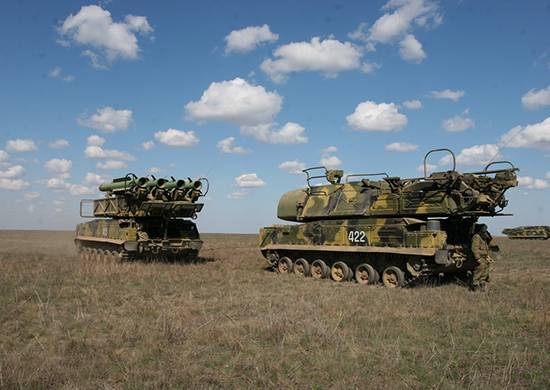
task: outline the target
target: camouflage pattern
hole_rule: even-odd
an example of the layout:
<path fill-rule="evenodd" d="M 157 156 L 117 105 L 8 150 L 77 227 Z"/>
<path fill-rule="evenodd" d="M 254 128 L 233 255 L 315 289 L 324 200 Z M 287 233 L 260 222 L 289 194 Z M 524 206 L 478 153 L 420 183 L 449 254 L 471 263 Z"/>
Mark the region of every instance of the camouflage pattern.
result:
<path fill-rule="evenodd" d="M 128 175 L 108 183 L 102 183 L 99 188 L 106 193 L 105 198 L 81 201 L 81 217 L 86 204 L 91 205 L 92 211 L 91 216 L 101 218 L 77 225 L 75 243 L 82 256 L 86 258 L 108 256 L 121 259 L 176 260 L 192 259 L 197 257 L 202 244 L 196 225 L 187 218 L 195 218 L 202 209 L 204 204 L 196 202 L 199 197 L 206 195 L 202 191 L 202 181 L 207 183 L 206 179 L 193 180 L 189 179 L 177 180 L 138 178 L 134 175 Z"/>
<path fill-rule="evenodd" d="M 490 271 L 492 260 L 490 254 L 490 250 L 492 238 L 486 229 L 486 225 L 480 225 L 477 232 L 473 235 L 471 247 L 472 254 L 477 264 L 474 269 L 472 277 L 471 286 L 472 290 L 477 290 L 478 288 L 485 289 L 487 284 L 490 280 Z"/>
<path fill-rule="evenodd" d="M 550 226 L 522 226 L 514 228 L 508 228 L 503 230 L 503 234 L 507 235 L 511 239 L 540 239 L 545 240 L 550 238 Z"/>
<path fill-rule="evenodd" d="M 383 281 L 397 277 L 399 286 L 423 276 L 451 273 L 466 274 L 476 269 L 477 264 L 470 248 L 478 217 L 498 215 L 507 204 L 504 194 L 510 188 L 517 186 L 516 167 L 492 170 L 488 168 L 494 163 L 479 172 L 463 173 L 454 171 L 432 173 L 429 177 L 404 179 L 386 176 L 380 180 L 372 180 L 370 175 L 349 175 L 345 181 L 341 170 L 325 170 L 322 176 L 311 176 L 310 170 L 305 170 L 308 181 L 308 187 L 284 193 L 280 200 L 277 211 L 278 217 L 283 220 L 303 223 L 292 225 L 274 225 L 260 229 L 259 248 L 271 266 L 277 270 L 282 258 L 285 272 L 292 272 L 293 264 L 299 259 L 300 273 L 316 260 L 322 260 L 322 266 L 333 267 L 338 262 L 338 267 L 350 268 L 345 272 L 358 274 L 357 270 L 370 266 L 371 279 L 381 275 Z M 324 177 L 329 183 L 312 186 L 309 180 Z M 359 176 L 364 176 L 357 180 L 349 180 Z"/>

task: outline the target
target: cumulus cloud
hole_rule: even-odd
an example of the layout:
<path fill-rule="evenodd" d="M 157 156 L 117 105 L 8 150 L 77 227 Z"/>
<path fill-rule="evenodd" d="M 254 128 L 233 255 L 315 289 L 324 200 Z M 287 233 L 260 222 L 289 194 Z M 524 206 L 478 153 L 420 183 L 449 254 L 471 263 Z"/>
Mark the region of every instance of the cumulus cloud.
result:
<path fill-rule="evenodd" d="M 231 199 L 238 200 L 243 198 L 249 194 L 249 191 L 245 190 L 241 190 L 239 191 L 235 191 L 228 194 L 228 198 Z"/>
<path fill-rule="evenodd" d="M 194 131 L 183 131 L 171 128 L 165 131 L 161 131 L 155 132 L 154 136 L 156 140 L 163 144 L 174 147 L 191 147 L 196 145 L 199 141 L 199 139 L 196 135 Z"/>
<path fill-rule="evenodd" d="M 24 194 L 24 196 L 25 200 L 30 201 L 34 200 L 40 197 L 40 193 L 38 192 L 28 192 Z"/>
<path fill-rule="evenodd" d="M 84 180 L 86 184 L 90 185 L 94 185 L 98 186 L 102 183 L 106 181 L 106 178 L 102 175 L 92 172 L 87 172 L 87 173 Z"/>
<path fill-rule="evenodd" d="M 402 142 L 396 142 L 389 144 L 385 145 L 385 150 L 395 152 L 410 152 L 414 151 L 418 149 L 418 145 Z"/>
<path fill-rule="evenodd" d="M 302 170 L 306 168 L 305 163 L 301 162 L 297 160 L 292 160 L 290 161 L 286 161 L 278 165 L 279 168 L 288 172 L 292 174 L 302 174 Z"/>
<path fill-rule="evenodd" d="M 275 82 L 279 83 L 285 81 L 289 74 L 297 72 L 310 71 L 322 73 L 327 77 L 336 77 L 338 73 L 360 68 L 362 53 L 357 47 L 348 42 L 341 42 L 332 38 L 322 40 L 318 37 L 313 37 L 310 42 L 294 42 L 281 46 L 275 50 L 273 54 L 276 59 L 267 59 L 262 62 L 261 69 Z"/>
<path fill-rule="evenodd" d="M 529 176 L 521 177 L 523 176 L 518 176 L 518 182 L 519 186 L 528 188 L 529 189 L 546 189 L 550 188 L 550 183 L 547 181 L 542 179 L 534 178 Z"/>
<path fill-rule="evenodd" d="M 496 159 L 501 157 L 499 145 L 491 144 L 482 144 L 480 145 L 476 145 L 462 150 L 456 157 L 457 165 L 474 166 L 483 166 Z M 451 157 L 447 155 L 439 161 L 439 165 L 447 165 L 451 163 Z"/>
<path fill-rule="evenodd" d="M 241 126 L 241 133 L 245 135 L 250 135 L 263 142 L 275 144 L 300 144 L 307 143 L 308 139 L 305 133 L 305 128 L 298 124 L 291 122 L 287 122 L 283 127 L 277 129 L 273 123 L 253 126 Z"/>
<path fill-rule="evenodd" d="M 365 62 L 361 65 L 360 70 L 365 74 L 370 74 L 377 70 L 377 69 L 381 68 L 381 65 L 374 63 Z"/>
<path fill-rule="evenodd" d="M 529 110 L 535 110 L 546 106 L 550 106 L 550 84 L 548 87 L 543 89 L 537 90 L 533 89 L 529 90 L 526 94 L 522 96 L 521 100 L 524 107 Z"/>
<path fill-rule="evenodd" d="M 342 162 L 337 156 L 333 156 L 325 155 L 327 156 L 322 156 L 320 160 L 320 165 L 325 167 L 328 169 L 335 169 L 341 166 Z"/>
<path fill-rule="evenodd" d="M 412 34 L 408 34 L 399 44 L 399 51 L 401 58 L 409 62 L 418 63 L 422 62 L 426 58 L 426 54 L 424 50 L 423 51 L 423 46 Z"/>
<path fill-rule="evenodd" d="M 276 92 L 267 91 L 263 86 L 254 85 L 241 78 L 231 80 L 211 83 L 198 101 L 189 102 L 185 106 L 187 117 L 199 121 L 224 121 L 236 124 L 240 126 L 242 134 L 250 135 L 263 142 L 272 143 L 306 143 L 308 140 L 303 127 L 293 122 L 288 122 L 282 128 L 277 128 L 274 119 L 282 107 L 282 97 Z"/>
<path fill-rule="evenodd" d="M 118 110 L 108 106 L 97 109 L 96 113 L 95 113 L 90 116 L 83 114 L 78 120 L 78 122 L 81 126 L 105 132 L 114 132 L 118 130 L 126 130 L 132 122 L 132 118 L 133 114 L 131 110 L 125 109 Z"/>
<path fill-rule="evenodd" d="M 51 78 L 58 79 L 67 82 L 72 82 L 75 78 L 73 75 L 65 74 L 60 66 L 55 66 L 47 75 Z"/>
<path fill-rule="evenodd" d="M 525 126 L 517 126 L 513 128 L 501 137 L 500 144 L 507 147 L 518 148 L 522 147 L 529 148 L 550 150 L 550 116 L 543 121 Z"/>
<path fill-rule="evenodd" d="M 245 154 L 250 152 L 249 150 L 244 148 L 240 146 L 235 145 L 235 138 L 233 137 L 229 137 L 219 141 L 217 144 L 218 149 L 224 153 L 233 154 Z"/>
<path fill-rule="evenodd" d="M 142 148 L 145 150 L 149 150 L 153 148 L 154 146 L 154 142 L 152 141 L 146 141 L 142 143 Z"/>
<path fill-rule="evenodd" d="M 258 177 L 256 173 L 245 173 L 235 178 L 235 183 L 238 187 L 243 188 L 251 188 L 262 187 L 266 185 L 266 184 L 262 179 Z"/>
<path fill-rule="evenodd" d="M 127 168 L 127 164 L 123 161 L 115 160 L 108 160 L 104 162 L 99 162 L 95 165 L 98 169 L 111 170 L 117 170 L 125 168 Z"/>
<path fill-rule="evenodd" d="M 68 186 L 69 192 L 71 195 L 75 196 L 88 195 L 93 194 L 97 191 L 95 189 L 81 184 L 69 184 Z"/>
<path fill-rule="evenodd" d="M 246 80 L 238 78 L 229 81 L 213 82 L 203 94 L 199 100 L 187 103 L 185 107 L 186 113 L 189 118 L 199 121 L 224 121 L 234 123 L 238 125 L 254 125 L 268 123 L 272 122 L 274 118 L 279 112 L 282 106 L 282 97 L 276 92 L 269 92 L 262 86 L 250 84 Z"/>
<path fill-rule="evenodd" d="M 407 117 L 403 114 L 399 113 L 397 104 L 391 103 L 376 103 L 372 101 L 366 101 L 358 104 L 354 112 L 346 117 L 347 122 L 350 127 L 356 130 L 363 131 L 374 131 L 389 132 L 401 130 L 407 123 Z"/>
<path fill-rule="evenodd" d="M 450 132 L 461 132 L 467 129 L 475 127 L 475 122 L 468 116 L 470 111 L 466 110 L 461 114 L 453 116 L 453 117 L 446 119 L 442 122 L 442 127 L 445 131 Z"/>
<path fill-rule="evenodd" d="M 70 170 L 72 166 L 72 160 L 53 158 L 55 159 L 48 160 L 44 165 L 45 169 L 54 174 L 60 178 L 66 179 L 70 177 Z"/>
<path fill-rule="evenodd" d="M 9 158 L 9 154 L 3 150 L 0 150 L 0 162 L 4 162 L 8 160 Z"/>
<path fill-rule="evenodd" d="M 426 175 L 429 176 L 431 172 L 434 172 L 438 167 L 438 165 L 434 164 L 427 163 L 426 166 L 426 171 L 427 169 Z M 422 172 L 420 173 L 424 174 L 424 164 L 420 164 L 422 165 L 417 166 L 417 171 Z"/>
<path fill-rule="evenodd" d="M 61 149 L 69 147 L 70 145 L 69 141 L 68 141 L 65 139 L 58 139 L 54 141 L 53 141 L 48 144 L 49 147 L 53 149 Z"/>
<path fill-rule="evenodd" d="M 0 178 L 7 179 L 13 179 L 18 178 L 24 175 L 25 173 L 25 169 L 23 166 L 19 165 L 12 165 L 3 170 L 0 170 Z"/>
<path fill-rule="evenodd" d="M 461 90 L 456 90 L 444 89 L 446 90 L 436 91 L 431 91 L 429 95 L 433 98 L 440 99 L 447 99 L 456 102 L 465 95 L 465 92 Z"/>
<path fill-rule="evenodd" d="M 96 5 L 82 6 L 78 13 L 69 15 L 58 28 L 61 44 L 67 47 L 70 43 L 89 48 L 85 50 L 89 57 L 96 57 L 92 64 L 97 67 L 106 67 L 119 59 L 136 60 L 140 51 L 137 34 L 144 36 L 151 34 L 153 30 L 146 17 L 142 16 L 126 15 L 123 21 L 117 22 L 113 20 L 110 12 Z"/>
<path fill-rule="evenodd" d="M 323 154 L 327 154 L 334 153 L 338 151 L 338 148 L 335 146 L 331 145 L 321 150 L 322 155 Z"/>
<path fill-rule="evenodd" d="M 434 27 L 441 24 L 443 18 L 440 12 L 439 6 L 436 1 L 426 0 L 389 0 L 381 9 L 386 12 L 370 27 L 366 36 L 366 40 L 372 44 L 379 43 L 391 43 L 401 38 L 415 27 Z"/>
<path fill-rule="evenodd" d="M 88 137 L 87 138 L 87 143 L 88 145 L 97 146 L 101 146 L 106 142 L 105 138 L 101 137 L 97 135 L 92 135 Z"/>
<path fill-rule="evenodd" d="M 234 52 L 245 53 L 253 50 L 264 43 L 269 42 L 275 42 L 279 38 L 278 34 L 271 33 L 269 25 L 265 24 L 261 26 L 251 26 L 238 30 L 233 30 L 225 37 L 226 45 L 225 52 L 228 53 Z"/>
<path fill-rule="evenodd" d="M 29 187 L 30 185 L 28 182 L 21 179 L 16 179 L 0 178 L 0 188 L 14 191 L 18 191 Z"/>
<path fill-rule="evenodd" d="M 422 108 L 422 104 L 420 100 L 416 100 L 416 99 L 414 100 L 408 100 L 403 102 L 403 106 L 408 109 L 413 110 L 421 109 Z"/>
<path fill-rule="evenodd" d="M 157 174 L 162 172 L 162 169 L 157 167 L 153 167 L 149 168 L 148 172 L 151 174 Z"/>
<path fill-rule="evenodd" d="M 85 149 L 85 155 L 87 158 L 106 159 L 112 159 L 125 160 L 130 161 L 135 160 L 134 156 L 126 152 L 115 150 L 105 149 L 100 146 L 92 145 L 88 145 Z"/>
<path fill-rule="evenodd" d="M 6 148 L 8 151 L 15 152 L 30 152 L 35 151 L 38 149 L 35 143 L 32 139 L 15 139 L 13 140 L 8 140 L 6 144 Z"/>

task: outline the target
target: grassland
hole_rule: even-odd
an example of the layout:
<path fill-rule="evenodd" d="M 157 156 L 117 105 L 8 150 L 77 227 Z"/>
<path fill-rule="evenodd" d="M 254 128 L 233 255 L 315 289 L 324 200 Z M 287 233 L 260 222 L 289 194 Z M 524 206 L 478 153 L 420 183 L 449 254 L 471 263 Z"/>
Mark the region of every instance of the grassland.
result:
<path fill-rule="evenodd" d="M 277 275 L 264 270 L 265 264 L 256 248 L 255 235 L 204 235 L 206 245 L 201 254 L 210 260 L 200 264 L 85 262 L 76 257 L 69 232 L 0 232 L 0 388 L 200 388 L 481 388 L 550 388 L 550 241 L 512 241 L 501 239 L 502 257 L 496 264 L 490 293 L 472 293 L 459 284 L 394 290 Z"/>

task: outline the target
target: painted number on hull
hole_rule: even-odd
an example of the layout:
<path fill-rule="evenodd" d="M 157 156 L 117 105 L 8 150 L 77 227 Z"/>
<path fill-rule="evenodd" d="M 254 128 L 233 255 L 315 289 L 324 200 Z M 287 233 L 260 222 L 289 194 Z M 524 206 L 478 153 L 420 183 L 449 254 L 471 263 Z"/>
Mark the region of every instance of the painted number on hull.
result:
<path fill-rule="evenodd" d="M 364 231 L 349 231 L 348 236 L 348 241 L 349 241 L 353 243 L 366 243 L 366 235 Z"/>

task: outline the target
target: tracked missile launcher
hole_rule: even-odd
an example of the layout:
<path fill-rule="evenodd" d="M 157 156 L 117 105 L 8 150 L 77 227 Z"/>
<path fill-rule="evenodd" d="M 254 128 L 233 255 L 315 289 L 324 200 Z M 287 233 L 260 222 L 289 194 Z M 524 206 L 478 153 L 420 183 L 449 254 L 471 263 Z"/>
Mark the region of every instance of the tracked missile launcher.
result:
<path fill-rule="evenodd" d="M 503 232 L 508 238 L 513 239 L 534 239 L 545 240 L 550 238 L 550 226 L 519 226 L 521 227 L 503 229 Z"/>
<path fill-rule="evenodd" d="M 280 199 L 277 212 L 280 219 L 298 223 L 265 227 L 260 230 L 260 250 L 272 268 L 280 273 L 293 273 L 316 278 L 330 278 L 339 282 L 355 279 L 359 283 L 382 283 L 389 287 L 403 286 L 421 278 L 436 275 L 454 274 L 464 276 L 476 266 L 471 250 L 471 241 L 479 218 L 498 216 L 507 205 L 504 192 L 517 185 L 516 168 L 508 161 L 493 162 L 479 172 L 463 173 L 455 171 L 455 155 L 449 149 L 436 149 L 427 153 L 424 159 L 424 177 L 414 178 L 393 177 L 384 173 L 344 175 L 343 171 L 317 167 L 304 170 L 307 177 L 307 187 L 285 193 Z M 427 159 L 433 152 L 448 152 L 453 168 L 449 171 L 426 174 Z M 327 184 L 313 185 L 312 180 L 326 180 Z"/>
<path fill-rule="evenodd" d="M 149 260 L 192 260 L 197 258 L 202 242 L 194 220 L 203 207 L 203 203 L 198 203 L 199 198 L 208 193 L 208 181 L 204 177 L 197 180 L 187 179 L 139 178 L 133 174 L 99 185 L 99 190 L 105 193 L 105 198 L 80 201 L 80 217 L 97 218 L 76 226 L 75 245 L 83 258 L 116 258 L 122 260 L 144 259 Z"/>

